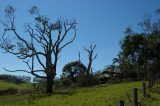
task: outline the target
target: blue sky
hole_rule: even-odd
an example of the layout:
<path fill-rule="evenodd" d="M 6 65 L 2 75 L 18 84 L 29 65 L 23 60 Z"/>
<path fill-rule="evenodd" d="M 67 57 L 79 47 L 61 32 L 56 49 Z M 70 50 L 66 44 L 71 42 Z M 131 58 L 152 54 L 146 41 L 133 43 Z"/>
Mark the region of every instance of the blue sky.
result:
<path fill-rule="evenodd" d="M 70 45 L 63 50 L 61 54 L 62 55 L 58 63 L 57 70 L 58 77 L 59 76 L 64 65 L 67 63 L 78 59 L 78 52 L 81 51 L 81 57 L 82 61 L 86 66 L 88 61 L 87 57 L 87 53 L 83 50 L 84 46 L 89 47 L 90 43 L 92 42 L 97 45 L 95 53 L 98 53 L 98 57 L 93 63 L 93 67 L 94 71 L 102 69 L 107 65 L 112 63 L 112 59 L 116 56 L 120 49 L 120 41 L 124 36 L 124 31 L 127 26 L 131 26 L 136 32 L 140 30 L 138 23 L 143 19 L 145 14 L 150 15 L 154 19 L 156 18 L 156 14 L 154 13 L 155 9 L 160 8 L 160 0 L 0 0 L 0 20 L 3 16 L 4 8 L 8 5 L 12 5 L 17 9 L 16 16 L 17 18 L 16 23 L 20 33 L 24 33 L 22 28 L 24 23 L 30 21 L 30 18 L 27 17 L 27 10 L 32 6 L 38 6 L 43 14 L 45 14 L 54 21 L 60 18 L 65 19 L 76 19 L 78 24 L 77 27 L 77 37 L 75 41 Z M 4 54 L 0 49 L 0 74 L 8 72 L 3 71 L 2 67 L 6 67 L 11 70 L 18 69 L 27 69 L 27 66 L 24 64 L 14 56 L 9 54 Z M 22 73 L 13 73 L 11 74 L 24 75 L 28 74 Z M 0 34 L 2 34 L 2 26 L 0 26 Z"/>

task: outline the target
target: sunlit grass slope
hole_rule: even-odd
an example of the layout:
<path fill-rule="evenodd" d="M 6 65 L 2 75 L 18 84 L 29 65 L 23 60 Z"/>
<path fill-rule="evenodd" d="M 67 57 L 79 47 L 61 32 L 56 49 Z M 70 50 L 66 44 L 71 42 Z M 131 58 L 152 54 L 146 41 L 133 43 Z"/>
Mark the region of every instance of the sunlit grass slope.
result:
<path fill-rule="evenodd" d="M 130 83 L 113 84 L 109 84 L 101 85 L 89 88 L 84 88 L 68 89 L 62 90 L 55 92 L 54 93 L 52 96 L 46 96 L 45 94 L 33 93 L 22 95 L 12 95 L 0 96 L 0 106 L 117 106 L 120 99 L 125 101 L 125 106 L 132 106 L 131 102 L 129 102 L 129 100 L 133 100 L 133 88 L 138 88 L 139 98 L 142 98 L 141 87 L 141 82 L 128 82 Z M 160 95 L 156 92 L 152 92 L 151 94 L 151 98 L 149 99 L 144 99 L 142 106 L 160 106 L 160 101 L 159 103 L 160 98 Z M 160 89 L 160 86 L 156 85 L 154 89 Z M 21 89 L 24 87 L 20 88 Z"/>
<path fill-rule="evenodd" d="M 128 102 L 127 93 L 130 95 L 132 95 L 132 90 L 135 86 L 136 87 L 140 88 L 141 84 L 140 82 L 134 83 L 133 82 L 129 83 L 115 84 L 96 86 L 91 88 L 85 88 L 73 90 L 63 92 L 56 93 L 49 97 L 44 95 L 38 94 L 34 94 L 19 96 L 6 96 L 0 97 L 0 103 L 4 106 L 21 106 L 23 103 L 23 106 L 113 106 L 117 105 L 118 101 L 121 100 L 125 100 L 127 104 Z M 2 98 L 8 98 L 4 100 Z"/>

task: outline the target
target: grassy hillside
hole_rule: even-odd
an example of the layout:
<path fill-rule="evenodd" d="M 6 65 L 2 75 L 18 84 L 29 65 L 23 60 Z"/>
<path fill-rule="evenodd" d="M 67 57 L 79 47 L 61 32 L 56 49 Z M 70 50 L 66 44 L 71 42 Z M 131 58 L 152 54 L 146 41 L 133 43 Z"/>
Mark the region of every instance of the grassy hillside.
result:
<path fill-rule="evenodd" d="M 2 89 L 6 89 L 11 87 L 14 88 L 21 90 L 24 89 L 31 89 L 32 87 L 32 85 L 27 83 L 17 84 L 13 84 L 15 83 L 8 82 L 1 80 L 0 81 L 0 91 Z"/>
<path fill-rule="evenodd" d="M 133 99 L 133 94 L 132 94 L 134 86 L 135 88 L 136 86 L 139 90 L 139 98 L 143 100 L 143 102 L 142 106 L 160 106 L 160 93 L 158 92 L 152 92 L 156 89 L 160 89 L 160 84 L 156 86 L 154 86 L 152 90 L 154 90 L 149 94 L 151 94 L 151 98 L 149 99 L 145 99 L 145 102 L 141 95 L 141 82 L 129 82 L 131 83 L 112 84 L 108 84 L 97 86 L 90 88 L 69 89 L 53 92 L 55 93 L 51 96 L 47 96 L 43 94 L 36 93 L 32 93 L 23 95 L 12 95 L 0 96 L 0 106 L 45 106 L 117 106 L 119 100 L 124 100 L 125 102 L 125 106 L 132 106 L 131 102 L 128 101 Z M 16 85 L 13 86 L 21 89 L 29 86 L 24 84 L 20 87 Z M 0 89 L 2 85 L 0 82 Z M 9 86 L 7 85 L 3 84 L 6 86 Z"/>

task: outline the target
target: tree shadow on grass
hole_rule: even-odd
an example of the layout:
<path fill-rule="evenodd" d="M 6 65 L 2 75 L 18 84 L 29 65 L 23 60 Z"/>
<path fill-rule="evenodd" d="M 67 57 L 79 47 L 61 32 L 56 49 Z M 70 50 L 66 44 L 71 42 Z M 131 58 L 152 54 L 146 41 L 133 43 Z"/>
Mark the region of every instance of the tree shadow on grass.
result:
<path fill-rule="evenodd" d="M 75 92 L 67 91 L 55 91 L 57 92 L 53 92 L 53 95 L 56 95 L 54 94 L 58 95 L 67 95 L 71 96 L 71 95 L 75 94 Z"/>

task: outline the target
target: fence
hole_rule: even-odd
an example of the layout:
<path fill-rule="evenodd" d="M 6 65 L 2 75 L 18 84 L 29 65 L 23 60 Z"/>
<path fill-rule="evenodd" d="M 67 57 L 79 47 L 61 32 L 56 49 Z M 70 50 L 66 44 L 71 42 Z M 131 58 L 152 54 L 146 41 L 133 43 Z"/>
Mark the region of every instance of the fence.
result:
<path fill-rule="evenodd" d="M 148 88 L 146 85 L 146 82 L 142 82 L 142 94 L 145 99 L 148 95 L 149 96 L 148 94 L 147 96 L 147 88 L 151 89 L 150 88 L 157 82 L 153 79 L 150 79 L 148 84 Z M 138 94 L 138 88 L 133 88 L 133 106 L 138 106 L 139 102 L 138 99 L 139 101 Z M 122 100 L 120 100 L 118 104 L 118 106 L 125 106 L 125 102 Z"/>

